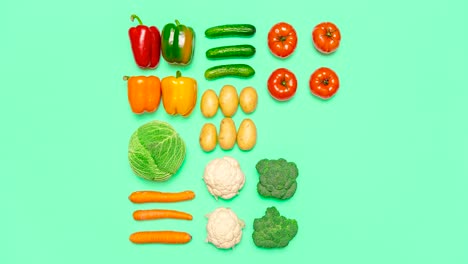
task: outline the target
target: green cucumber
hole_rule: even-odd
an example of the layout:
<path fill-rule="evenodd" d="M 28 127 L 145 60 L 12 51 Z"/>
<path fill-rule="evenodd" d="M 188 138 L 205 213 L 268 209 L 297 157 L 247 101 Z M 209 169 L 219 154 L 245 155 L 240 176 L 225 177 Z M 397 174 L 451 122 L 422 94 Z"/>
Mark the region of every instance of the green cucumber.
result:
<path fill-rule="evenodd" d="M 251 36 L 256 32 L 256 28 L 252 25 L 248 24 L 225 24 L 227 25 L 222 25 L 209 28 L 205 31 L 205 36 L 209 38 L 225 37 L 238 36 Z"/>
<path fill-rule="evenodd" d="M 215 66 L 210 68 L 205 71 L 205 78 L 209 80 L 230 76 L 234 77 L 238 77 L 247 78 L 253 76 L 255 73 L 254 69 L 250 66 L 245 64 L 228 64 L 230 65 L 225 65 Z"/>
<path fill-rule="evenodd" d="M 233 57 L 250 57 L 254 55 L 256 51 L 255 47 L 251 45 L 233 45 L 231 46 L 225 46 L 212 48 L 206 51 L 206 57 L 210 59 L 226 58 Z"/>

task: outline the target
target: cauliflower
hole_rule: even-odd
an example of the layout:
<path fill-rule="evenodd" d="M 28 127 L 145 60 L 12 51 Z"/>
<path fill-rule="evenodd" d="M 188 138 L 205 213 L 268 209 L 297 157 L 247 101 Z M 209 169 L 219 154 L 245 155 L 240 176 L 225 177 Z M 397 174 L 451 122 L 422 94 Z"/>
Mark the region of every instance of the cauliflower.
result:
<path fill-rule="evenodd" d="M 237 216 L 231 209 L 227 208 L 220 207 L 215 210 L 211 213 L 207 215 L 208 219 L 207 228 L 207 237 L 206 241 L 212 244 L 218 248 L 229 249 L 227 248 L 232 248 L 239 243 L 242 237 L 242 230 L 245 226 L 245 223 L 240 219 Z"/>
<path fill-rule="evenodd" d="M 239 191 L 243 186 L 245 182 L 245 174 L 241 171 L 239 163 L 234 158 L 228 157 L 224 157 L 222 158 L 218 158 L 213 160 L 206 166 L 203 178 L 206 184 L 209 191 L 215 198 L 220 197 L 224 199 L 229 199 L 237 195 Z"/>

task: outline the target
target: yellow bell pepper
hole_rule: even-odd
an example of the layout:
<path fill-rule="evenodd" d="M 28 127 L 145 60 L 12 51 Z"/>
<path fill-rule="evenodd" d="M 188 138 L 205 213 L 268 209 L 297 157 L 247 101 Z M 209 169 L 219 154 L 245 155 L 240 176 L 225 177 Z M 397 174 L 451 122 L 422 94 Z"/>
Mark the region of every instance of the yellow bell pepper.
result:
<path fill-rule="evenodd" d="M 181 115 L 185 117 L 189 116 L 192 112 L 195 107 L 197 99 L 197 83 L 195 79 L 187 77 L 182 77 L 180 71 L 177 71 L 176 76 L 169 76 L 162 79 L 161 83 L 162 97 L 163 105 L 167 113 L 171 115 Z"/>

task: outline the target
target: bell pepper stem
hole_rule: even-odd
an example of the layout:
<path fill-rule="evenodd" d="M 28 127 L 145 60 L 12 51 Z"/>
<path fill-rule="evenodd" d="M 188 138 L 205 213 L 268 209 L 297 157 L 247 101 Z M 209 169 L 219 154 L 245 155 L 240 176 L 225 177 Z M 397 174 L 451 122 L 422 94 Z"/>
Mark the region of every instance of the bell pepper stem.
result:
<path fill-rule="evenodd" d="M 176 73 L 176 78 L 178 78 L 182 76 L 181 72 L 178 70 Z"/>
<path fill-rule="evenodd" d="M 180 23 L 177 19 L 175 20 L 176 26 L 180 26 Z"/>
<path fill-rule="evenodd" d="M 144 25 L 143 24 L 141 20 L 136 14 L 132 14 L 131 17 L 131 21 L 134 21 L 134 19 L 138 19 L 136 20 L 138 21 L 140 25 Z"/>
<path fill-rule="evenodd" d="M 125 81 L 129 80 L 130 76 L 123 76 L 123 80 Z"/>

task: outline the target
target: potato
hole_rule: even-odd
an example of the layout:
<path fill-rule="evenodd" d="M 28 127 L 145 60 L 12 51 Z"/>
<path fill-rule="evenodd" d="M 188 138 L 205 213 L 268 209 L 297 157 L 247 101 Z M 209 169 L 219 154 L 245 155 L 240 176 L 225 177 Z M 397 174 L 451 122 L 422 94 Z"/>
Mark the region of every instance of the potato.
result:
<path fill-rule="evenodd" d="M 215 125 L 211 123 L 206 123 L 202 128 L 200 133 L 199 142 L 201 147 L 204 151 L 208 152 L 212 151 L 216 147 L 217 141 L 217 133 Z"/>
<path fill-rule="evenodd" d="M 237 137 L 237 143 L 238 147 L 242 150 L 250 150 L 255 146 L 257 138 L 257 132 L 256 127 L 254 123 L 251 119 L 244 119 L 241 123 L 238 130 Z"/>
<path fill-rule="evenodd" d="M 214 90 L 208 89 L 203 94 L 201 100 L 201 105 L 200 105 L 203 116 L 210 118 L 214 116 L 218 110 L 219 103 L 218 98 Z"/>
<path fill-rule="evenodd" d="M 241 91 L 240 96 L 240 106 L 243 111 L 247 114 L 251 113 L 255 110 L 257 106 L 258 96 L 256 91 L 255 88 L 251 87 L 246 87 Z"/>
<path fill-rule="evenodd" d="M 225 117 L 232 117 L 236 112 L 238 107 L 239 101 L 237 91 L 235 87 L 231 85 L 227 85 L 223 86 L 219 94 L 219 101 L 220 107 L 222 112 Z"/>
<path fill-rule="evenodd" d="M 224 150 L 228 150 L 232 149 L 236 142 L 236 129 L 234 121 L 230 118 L 223 118 L 220 125 L 220 130 L 218 139 L 220 147 Z"/>

